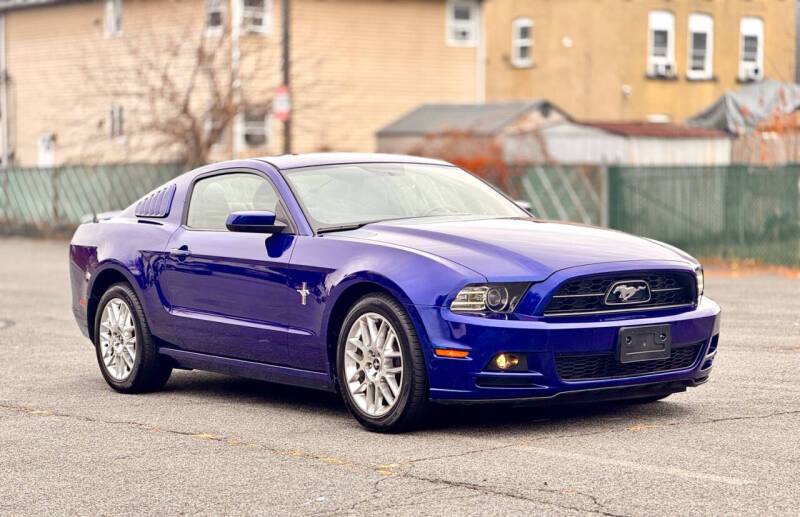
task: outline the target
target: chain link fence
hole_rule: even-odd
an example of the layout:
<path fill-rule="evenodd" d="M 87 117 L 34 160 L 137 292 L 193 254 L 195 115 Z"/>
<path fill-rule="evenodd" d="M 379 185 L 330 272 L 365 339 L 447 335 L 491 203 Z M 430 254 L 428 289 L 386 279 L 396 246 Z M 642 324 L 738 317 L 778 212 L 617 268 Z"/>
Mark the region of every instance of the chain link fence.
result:
<path fill-rule="evenodd" d="M 0 170 L 0 219 L 3 223 L 1 233 L 44 234 L 68 233 L 87 215 L 123 209 L 145 194 L 184 171 L 183 166 L 178 164 L 123 164 L 96 166 L 65 166 L 50 168 L 13 167 Z"/>

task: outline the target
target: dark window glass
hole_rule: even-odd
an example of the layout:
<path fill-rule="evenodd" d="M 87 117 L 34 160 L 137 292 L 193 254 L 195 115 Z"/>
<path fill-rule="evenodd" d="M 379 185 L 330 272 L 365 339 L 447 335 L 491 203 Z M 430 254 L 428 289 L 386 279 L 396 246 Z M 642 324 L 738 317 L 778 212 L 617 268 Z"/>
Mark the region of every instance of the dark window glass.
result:
<path fill-rule="evenodd" d="M 707 47 L 707 33 L 692 33 L 691 69 L 697 71 L 703 71 L 705 68 L 705 63 Z"/>
<path fill-rule="evenodd" d="M 654 30 L 653 33 L 653 56 L 660 57 L 667 57 L 668 39 L 668 32 L 665 30 Z"/>
<path fill-rule="evenodd" d="M 471 19 L 471 7 L 464 5 L 455 5 L 453 9 L 453 16 L 455 20 L 459 20 L 468 21 Z"/>
<path fill-rule="evenodd" d="M 744 36 L 743 41 L 744 45 L 743 52 L 743 60 L 749 62 L 756 62 L 758 55 L 758 36 Z"/>

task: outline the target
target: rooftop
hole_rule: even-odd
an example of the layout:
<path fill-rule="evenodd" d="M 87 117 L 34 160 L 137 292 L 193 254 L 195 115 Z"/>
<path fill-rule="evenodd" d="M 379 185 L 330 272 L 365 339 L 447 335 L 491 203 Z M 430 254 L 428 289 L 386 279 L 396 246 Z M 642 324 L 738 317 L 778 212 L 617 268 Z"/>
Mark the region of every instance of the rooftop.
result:
<path fill-rule="evenodd" d="M 612 133 L 624 136 L 628 136 L 664 138 L 700 138 L 727 137 L 728 133 L 714 129 L 702 128 L 666 123 L 659 123 L 639 121 L 578 121 L 583 125 L 593 127 Z"/>
<path fill-rule="evenodd" d="M 256 158 L 268 163 L 281 170 L 305 167 L 359 163 L 412 163 L 436 165 L 451 165 L 441 160 L 403 155 L 372 153 L 305 153 Z"/>
<path fill-rule="evenodd" d="M 527 101 L 474 104 L 424 104 L 377 131 L 377 136 L 384 136 L 422 135 L 445 131 L 462 131 L 476 134 L 489 135 L 496 133 L 528 112 L 535 109 L 548 109 L 553 106 L 547 101 L 540 98 Z"/>

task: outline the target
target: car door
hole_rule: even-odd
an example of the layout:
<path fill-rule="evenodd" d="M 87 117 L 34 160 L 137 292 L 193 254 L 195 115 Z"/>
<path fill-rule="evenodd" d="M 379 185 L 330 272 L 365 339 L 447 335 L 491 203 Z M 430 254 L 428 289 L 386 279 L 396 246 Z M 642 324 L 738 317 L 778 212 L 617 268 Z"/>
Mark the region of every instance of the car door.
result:
<path fill-rule="evenodd" d="M 285 364 L 287 355 L 287 330 L 285 314 L 286 300 L 298 295 L 287 284 L 288 262 L 295 242 L 294 227 L 272 182 L 259 172 L 237 171 L 199 176 L 189 190 L 182 224 L 170 238 L 165 266 L 158 276 L 159 286 L 174 324 L 167 332 L 168 341 L 181 349 L 200 353 L 274 364 Z M 242 233 L 227 231 L 225 222 L 229 213 L 243 210 L 268 210 L 276 213 L 280 221 L 287 224 L 286 230 L 279 234 Z"/>

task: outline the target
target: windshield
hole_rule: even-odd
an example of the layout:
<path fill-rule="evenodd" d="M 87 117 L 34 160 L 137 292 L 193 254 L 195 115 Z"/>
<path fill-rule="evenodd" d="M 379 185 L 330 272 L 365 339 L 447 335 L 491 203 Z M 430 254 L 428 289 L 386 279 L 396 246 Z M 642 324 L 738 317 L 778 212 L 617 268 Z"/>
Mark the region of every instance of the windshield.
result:
<path fill-rule="evenodd" d="M 313 167 L 282 171 L 316 231 L 328 227 L 351 225 L 395 219 L 452 215 L 498 217 L 524 217 L 529 215 L 514 203 L 477 178 L 457 167 L 401 163 L 367 163 Z"/>

